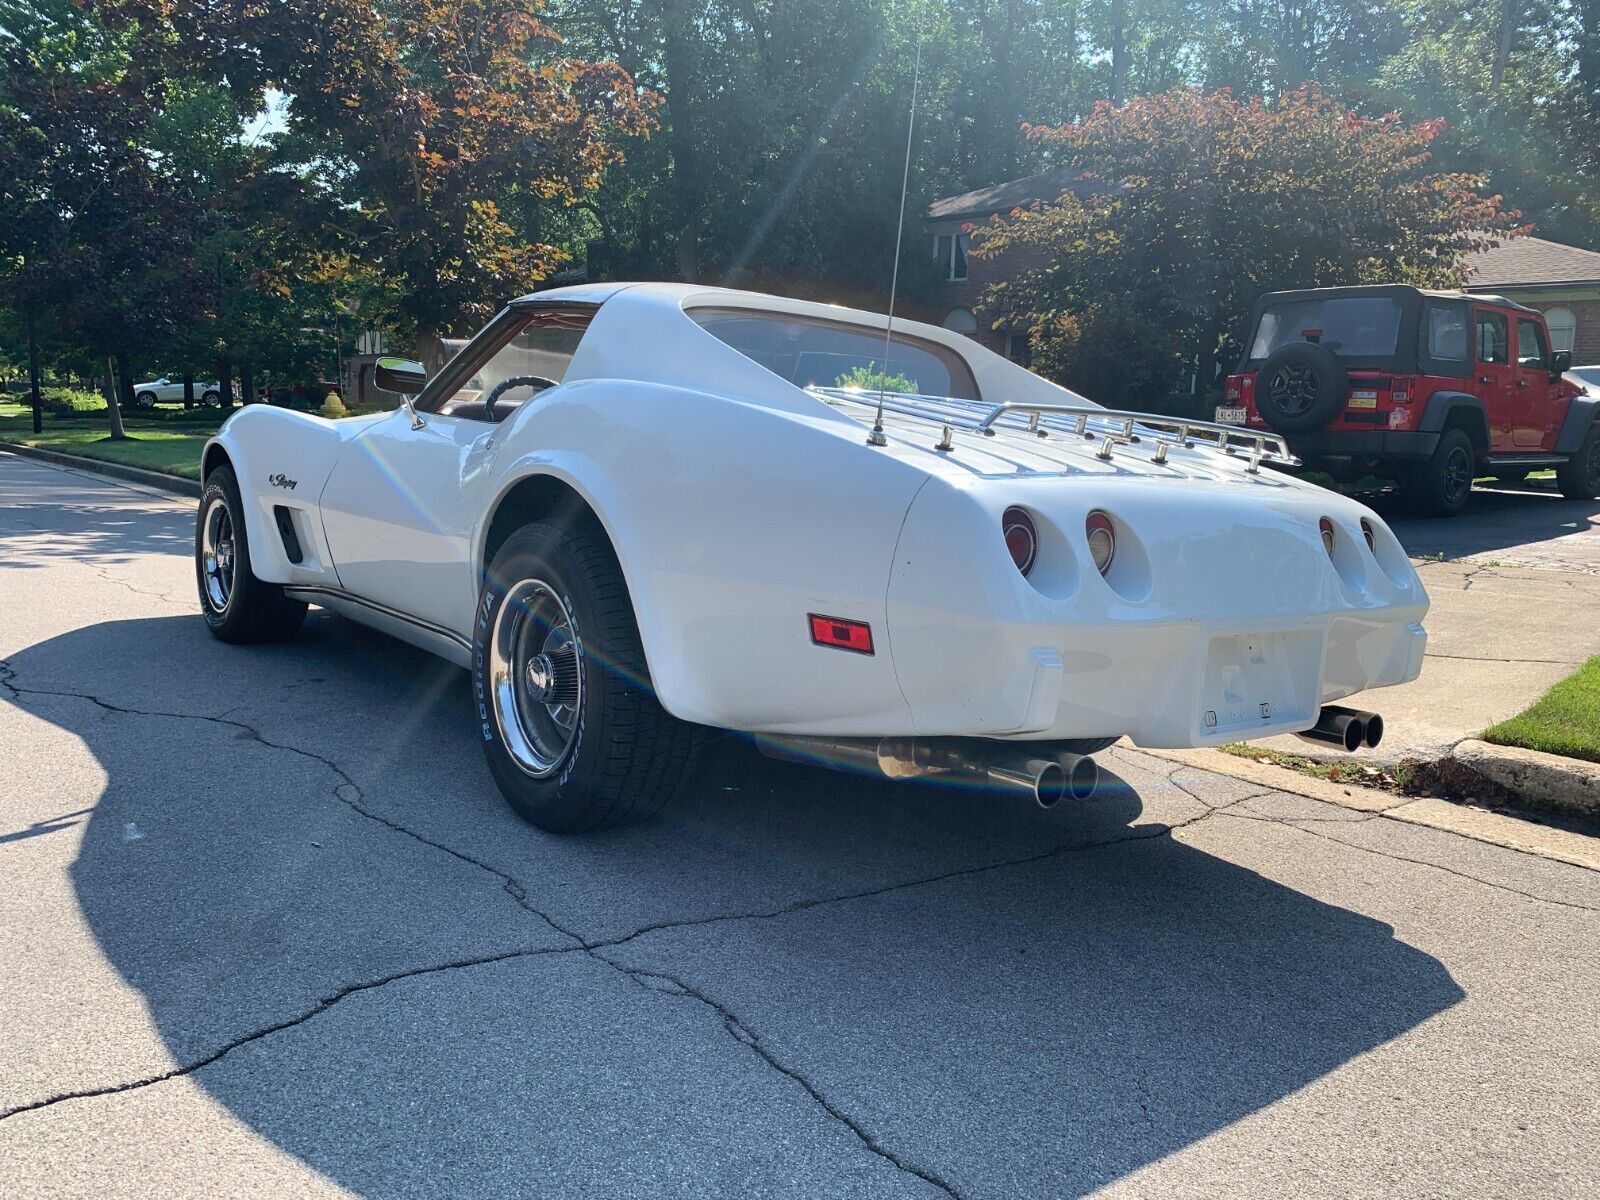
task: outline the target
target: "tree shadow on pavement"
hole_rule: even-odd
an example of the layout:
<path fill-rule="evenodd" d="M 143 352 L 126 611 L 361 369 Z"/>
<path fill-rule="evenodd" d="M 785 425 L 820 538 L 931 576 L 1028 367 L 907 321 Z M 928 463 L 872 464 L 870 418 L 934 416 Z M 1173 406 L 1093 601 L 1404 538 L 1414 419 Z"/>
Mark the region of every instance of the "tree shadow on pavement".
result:
<path fill-rule="evenodd" d="M 1390 523 L 1409 555 L 1419 557 L 1469 558 L 1504 550 L 1536 547 L 1543 543 L 1600 527 L 1600 501 L 1568 501 L 1551 489 L 1531 483 L 1514 486 L 1475 487 L 1464 511 L 1456 517 L 1434 518 L 1414 516 L 1402 495 L 1393 492 L 1362 498 Z M 1600 569 L 1600 557 L 1592 564 Z"/>
<path fill-rule="evenodd" d="M 360 1195 L 543 1193 L 1080 1195 L 1126 1175 L 1279 1100 L 1457 1003 L 1463 994 L 1438 961 L 1396 940 L 1388 925 L 1316 900 L 1167 835 L 1167 825 L 1215 819 L 1160 773 L 1113 778 L 1094 801 L 1049 812 L 1010 798 L 874 782 L 764 760 L 737 738 L 714 743 L 690 794 L 659 822 L 588 839 L 554 839 L 514 821 L 493 789 L 472 736 L 464 673 L 332 617 L 315 616 L 294 644 L 244 651 L 212 644 L 197 618 L 123 621 L 77 631 L 13 654 L 7 667 L 17 706 L 80 737 L 107 777 L 71 873 L 78 901 L 104 955 L 141 998 L 177 1066 L 262 1138 Z"/>

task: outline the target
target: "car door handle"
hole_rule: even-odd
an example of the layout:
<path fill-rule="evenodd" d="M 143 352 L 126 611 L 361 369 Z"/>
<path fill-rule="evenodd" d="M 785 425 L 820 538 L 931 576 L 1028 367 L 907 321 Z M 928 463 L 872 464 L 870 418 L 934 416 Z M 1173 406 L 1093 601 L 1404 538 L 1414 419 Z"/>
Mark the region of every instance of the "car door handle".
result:
<path fill-rule="evenodd" d="M 1518 388 L 1525 388 L 1529 386 L 1528 380 L 1524 379 L 1518 379 L 1517 384 Z"/>
<path fill-rule="evenodd" d="M 1478 383 L 1487 385 L 1493 382 L 1490 376 L 1480 376 L 1478 379 Z"/>

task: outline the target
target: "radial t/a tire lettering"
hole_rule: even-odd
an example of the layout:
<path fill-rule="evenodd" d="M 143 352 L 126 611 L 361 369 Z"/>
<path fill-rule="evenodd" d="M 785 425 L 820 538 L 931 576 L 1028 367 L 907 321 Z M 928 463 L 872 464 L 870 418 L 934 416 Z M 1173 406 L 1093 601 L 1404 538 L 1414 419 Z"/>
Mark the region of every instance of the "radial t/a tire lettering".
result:
<path fill-rule="evenodd" d="M 511 807 L 526 820 L 552 833 L 575 833 L 631 823 L 653 815 L 675 795 L 692 773 L 701 737 L 700 727 L 675 719 L 661 707 L 651 684 L 629 594 L 614 552 L 597 522 L 539 521 L 523 527 L 509 537 L 488 567 L 474 619 L 472 659 L 474 713 L 490 771 Z"/>

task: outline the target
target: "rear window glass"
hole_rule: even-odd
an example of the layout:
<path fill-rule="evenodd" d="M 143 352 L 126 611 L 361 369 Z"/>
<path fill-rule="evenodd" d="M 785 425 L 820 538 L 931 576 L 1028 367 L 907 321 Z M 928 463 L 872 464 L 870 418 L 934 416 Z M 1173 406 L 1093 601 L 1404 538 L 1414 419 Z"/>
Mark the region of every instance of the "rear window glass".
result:
<path fill-rule="evenodd" d="M 959 354 L 935 343 L 894 336 L 885 366 L 883 333 L 848 324 L 786 314 L 733 309 L 692 309 L 689 316 L 716 338 L 796 386 L 884 388 L 891 390 L 965 399 L 980 398 L 970 368 Z"/>
<path fill-rule="evenodd" d="M 1303 300 L 1275 304 L 1263 311 L 1249 357 L 1254 360 L 1264 359 L 1286 345 L 1313 340 L 1343 358 L 1386 358 L 1394 355 L 1397 345 L 1400 321 L 1400 304 L 1396 299 L 1382 296 L 1344 296 Z"/>

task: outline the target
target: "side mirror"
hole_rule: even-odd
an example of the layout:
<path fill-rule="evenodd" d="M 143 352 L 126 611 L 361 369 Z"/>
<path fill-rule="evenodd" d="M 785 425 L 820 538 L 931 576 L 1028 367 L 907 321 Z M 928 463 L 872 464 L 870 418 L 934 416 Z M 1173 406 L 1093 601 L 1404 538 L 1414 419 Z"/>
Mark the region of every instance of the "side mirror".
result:
<path fill-rule="evenodd" d="M 1552 381 L 1556 381 L 1572 367 L 1572 351 L 1568 350 L 1554 351 L 1551 357 L 1551 367 L 1550 372 Z"/>
<path fill-rule="evenodd" d="M 426 369 L 419 363 L 396 357 L 382 357 L 374 362 L 373 382 L 377 388 L 399 394 L 404 408 L 410 419 L 412 430 L 419 430 L 425 427 L 425 422 L 412 403 L 412 396 L 422 391 L 427 381 Z"/>
<path fill-rule="evenodd" d="M 424 389 L 427 381 L 426 369 L 418 362 L 396 357 L 385 357 L 375 360 L 373 382 L 377 388 L 407 396 L 415 395 Z"/>

